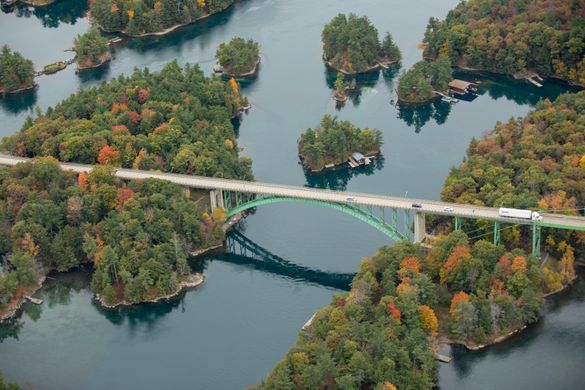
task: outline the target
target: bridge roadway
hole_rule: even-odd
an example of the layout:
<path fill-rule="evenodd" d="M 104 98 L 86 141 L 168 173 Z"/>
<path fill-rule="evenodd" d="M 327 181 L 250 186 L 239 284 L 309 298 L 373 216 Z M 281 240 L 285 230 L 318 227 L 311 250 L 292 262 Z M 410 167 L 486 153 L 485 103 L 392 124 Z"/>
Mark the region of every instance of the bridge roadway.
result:
<path fill-rule="evenodd" d="M 406 198 L 351 192 L 344 192 L 321 189 L 236 180 L 137 170 L 118 168 L 115 172 L 116 177 L 126 180 L 137 180 L 149 178 L 154 178 L 169 181 L 185 187 L 200 189 L 232 191 L 236 192 L 308 199 L 373 207 L 393 208 L 413 211 L 420 214 L 430 214 L 473 219 L 481 219 L 520 224 L 532 224 L 532 221 L 518 218 L 500 217 L 498 208 L 485 207 L 411 198 Z M 585 230 L 585 218 L 547 213 L 542 213 L 543 220 L 538 224 L 542 226 L 574 230 Z M 13 166 L 21 162 L 29 161 L 29 158 L 17 157 L 0 153 L 0 165 Z M 90 171 L 94 165 L 89 165 L 69 163 L 60 163 L 62 170 L 70 170 L 78 173 Z M 414 208 L 412 204 L 420 204 L 422 208 Z M 454 211 L 445 211 L 446 206 Z"/>

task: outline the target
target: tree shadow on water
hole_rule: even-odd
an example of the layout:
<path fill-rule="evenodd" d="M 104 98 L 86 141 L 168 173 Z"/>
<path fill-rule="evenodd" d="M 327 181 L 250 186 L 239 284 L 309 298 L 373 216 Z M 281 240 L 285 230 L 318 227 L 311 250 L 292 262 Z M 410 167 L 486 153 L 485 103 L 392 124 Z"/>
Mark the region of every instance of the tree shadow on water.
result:
<path fill-rule="evenodd" d="M 415 133 L 419 133 L 426 124 L 432 119 L 439 125 L 441 125 L 445 123 L 451 110 L 451 103 L 444 102 L 439 99 L 437 99 L 432 102 L 425 104 L 409 104 L 401 102 L 395 103 L 398 110 L 398 118 L 403 120 L 409 127 L 414 127 Z"/>
<path fill-rule="evenodd" d="M 362 102 L 362 99 L 365 93 L 371 92 L 375 92 L 375 86 L 377 85 L 380 78 L 380 71 L 373 71 L 375 72 L 370 72 L 353 76 L 345 76 L 345 83 L 349 88 L 347 92 L 349 99 L 355 107 L 359 106 Z M 335 82 L 337 79 L 337 72 L 327 67 L 326 67 L 324 72 L 326 85 L 331 91 L 332 96 L 335 89 Z M 337 105 L 337 109 L 339 110 L 345 105 L 342 103 Z"/>
<path fill-rule="evenodd" d="M 11 13 L 18 17 L 28 18 L 35 17 L 39 19 L 44 27 L 49 28 L 58 28 L 61 23 L 73 25 L 80 19 L 85 17 L 88 7 L 89 2 L 81 0 L 59 0 L 52 4 L 46 6 L 34 7 L 19 2 L 10 6 L 1 6 L 2 13 Z"/>
<path fill-rule="evenodd" d="M 23 111 L 30 110 L 37 104 L 37 88 L 35 88 L 30 90 L 14 94 L 0 95 L 0 107 L 4 110 L 11 114 L 18 114 Z"/>

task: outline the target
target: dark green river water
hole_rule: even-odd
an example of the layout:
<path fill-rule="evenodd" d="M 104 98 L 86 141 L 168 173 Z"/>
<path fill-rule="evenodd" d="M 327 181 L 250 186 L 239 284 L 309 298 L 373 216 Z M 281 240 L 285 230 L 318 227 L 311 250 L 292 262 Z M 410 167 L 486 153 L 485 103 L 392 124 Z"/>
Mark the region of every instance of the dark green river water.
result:
<path fill-rule="evenodd" d="M 236 36 L 251 37 L 261 44 L 262 62 L 258 77 L 242 86 L 254 107 L 238 129 L 243 154 L 252 157 L 257 180 L 392 195 L 437 199 L 449 168 L 459 163 L 471 138 L 480 136 L 497 122 L 525 114 L 542 98 L 553 98 L 567 89 L 547 81 L 543 90 L 521 82 L 468 74 L 468 78 L 482 80 L 479 98 L 452 106 L 440 102 L 415 109 L 395 105 L 396 69 L 360 78 L 361 92 L 339 110 L 331 99 L 333 76 L 326 71 L 321 60 L 320 32 L 324 24 L 341 11 L 368 15 L 381 32 L 390 31 L 403 52 L 403 69 L 420 60 L 421 52 L 416 48 L 430 16 L 444 17 L 457 0 L 316 0 L 246 0 L 224 13 L 163 38 L 127 41 L 115 48 L 113 62 L 104 69 L 77 76 L 73 67 L 54 75 L 39 77 L 37 91 L 0 99 L 0 136 L 15 133 L 37 105 L 43 110 L 65 98 L 80 87 L 93 85 L 143 66 L 158 70 L 169 61 L 197 63 L 210 74 L 217 45 Z M 245 238 L 264 249 L 258 254 L 227 253 L 192 262 L 192 266 L 205 272 L 207 283 L 170 303 L 107 311 L 97 308 L 88 289 L 89 269 L 55 276 L 38 294 L 46 301 L 40 306 L 25 305 L 24 313 L 11 325 L 0 327 L 0 369 L 8 380 L 37 389 L 158 389 L 162 388 L 235 389 L 258 383 L 294 343 L 299 328 L 317 309 L 327 304 L 335 292 L 346 287 L 362 256 L 372 255 L 379 246 L 391 243 L 388 238 L 359 221 L 330 209 L 296 203 L 264 206 L 247 218 L 239 229 Z M 454 350 L 455 363 L 440 366 L 440 389 L 575 389 L 585 382 L 585 371 L 580 369 L 585 359 L 585 286 L 581 283 L 551 305 L 549 314 L 539 324 L 506 343 L 478 353 Z M 359 125 L 379 128 L 384 134 L 383 159 L 367 170 L 350 172 L 342 170 L 324 175 L 306 175 L 297 161 L 296 140 L 302 131 L 317 124 L 326 112 Z M 71 46 L 74 36 L 87 30 L 84 1 L 62 0 L 47 8 L 34 10 L 24 7 L 0 11 L 0 41 L 32 59 L 37 67 L 73 56 L 63 50 Z"/>

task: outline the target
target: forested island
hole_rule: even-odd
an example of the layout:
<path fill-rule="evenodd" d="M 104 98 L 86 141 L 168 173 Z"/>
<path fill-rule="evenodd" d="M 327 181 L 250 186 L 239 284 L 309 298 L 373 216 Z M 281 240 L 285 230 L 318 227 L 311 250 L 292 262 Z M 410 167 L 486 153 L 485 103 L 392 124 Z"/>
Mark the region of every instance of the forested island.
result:
<path fill-rule="evenodd" d="M 74 50 L 76 53 L 76 61 L 80 70 L 91 69 L 101 66 L 111 60 L 108 42 L 106 38 L 101 36 L 97 28 L 92 28 L 89 31 L 82 35 L 77 36 L 74 41 Z"/>
<path fill-rule="evenodd" d="M 444 56 L 434 61 L 430 62 L 424 60 L 417 63 L 410 69 L 402 73 L 398 80 L 397 95 L 400 101 L 407 103 L 419 104 L 428 102 L 434 99 L 438 96 L 434 91 L 442 92 L 446 91 L 449 82 L 453 79 L 452 72 L 451 63 L 449 59 Z"/>
<path fill-rule="evenodd" d="M 431 17 L 423 40 L 426 45 L 424 56 L 436 59 L 441 54 L 448 55 L 452 61 L 460 67 L 511 75 L 529 74 L 533 71 L 544 77 L 554 77 L 585 87 L 585 20 L 582 1 L 555 0 L 551 1 L 531 0 L 508 2 L 496 0 L 470 0 L 459 3 L 455 9 L 450 12 L 444 22 Z"/>
<path fill-rule="evenodd" d="M 258 389 L 316 388 L 363 389 L 428 389 L 435 386 L 438 378 L 434 352 L 439 343 L 461 343 L 471 347 L 492 342 L 537 320 L 543 304 L 543 292 L 550 290 L 546 273 L 535 258 L 526 255 L 519 248 L 511 251 L 484 240 L 471 243 L 463 231 L 458 231 L 438 238 L 426 256 L 419 245 L 404 241 L 379 249 L 375 256 L 363 260 L 359 271 L 352 282 L 350 292 L 334 296 L 330 305 L 319 311 L 299 335 L 296 345 L 265 379 Z M 565 284 L 574 274 L 571 261 L 561 262 L 566 268 L 560 274 Z M 567 258 L 572 255 L 568 246 L 565 251 Z"/>
<path fill-rule="evenodd" d="M 260 58 L 259 54 L 260 50 L 259 44 L 255 41 L 251 39 L 246 39 L 239 37 L 235 37 L 229 42 L 220 44 L 216 52 L 216 59 L 221 67 L 223 74 L 233 77 L 242 77 L 254 75 L 260 62 Z"/>
<path fill-rule="evenodd" d="M 298 152 L 304 167 L 313 171 L 319 171 L 323 169 L 327 166 L 333 166 L 345 163 L 353 152 L 358 152 L 366 156 L 378 154 L 383 143 L 381 130 L 367 128 L 361 129 L 356 127 L 348 121 L 340 121 L 335 117 L 325 115 L 321 121 L 320 126 L 315 129 L 308 128 L 300 137 L 298 141 Z"/>
<path fill-rule="evenodd" d="M 19 305 L 24 296 L 36 290 L 50 271 L 65 271 L 86 262 L 94 264 L 92 288 L 99 296 L 102 303 L 110 305 L 121 303 L 138 303 L 177 293 L 185 282 L 192 279 L 186 259 L 192 249 L 216 245 L 224 240 L 221 225 L 223 213 L 214 212 L 212 216 L 201 210 L 197 203 L 185 197 L 180 186 L 163 181 L 150 179 L 125 184 L 114 178 L 112 166 L 96 166 L 88 175 L 62 171 L 53 157 L 42 157 L 27 163 L 23 163 L 11 168 L 0 168 L 0 211 L 3 223 L 0 227 L 0 247 L 5 259 L 4 272 L 0 274 L 0 317 L 10 316 Z"/>
<path fill-rule="evenodd" d="M 198 67 L 187 65 L 183 70 L 173 61 L 157 74 L 147 70 L 137 70 L 130 76 L 121 76 L 96 88 L 83 89 L 34 119 L 28 118 L 21 131 L 2 140 L 2 148 L 15 155 L 31 157 L 46 156 L 34 162 L 0 170 L 0 210 L 4 223 L 0 229 L 0 245 L 3 253 L 8 253 L 8 272 L 0 274 L 0 309 L 11 315 L 26 293 L 37 288 L 47 273 L 53 270 L 63 271 L 87 261 L 94 264 L 92 287 L 105 305 L 128 304 L 154 300 L 175 294 L 183 287 L 200 283 L 202 278 L 191 276 L 185 257 L 194 249 L 219 245 L 224 239 L 220 226 L 225 214 L 218 209 L 210 215 L 202 211 L 197 204 L 184 196 L 181 187 L 152 179 L 126 185 L 114 179 L 111 167 L 118 166 L 252 180 L 251 159 L 239 158 L 231 117 L 238 113 L 242 101 L 236 84 L 206 78 Z M 57 160 L 99 165 L 89 175 L 60 172 Z"/>
<path fill-rule="evenodd" d="M 391 36 L 388 32 L 380 43 L 378 30 L 374 27 L 367 16 L 360 17 L 350 12 L 348 17 L 343 14 L 339 14 L 328 23 L 322 31 L 323 57 L 327 64 L 334 69 L 345 74 L 354 74 L 366 72 L 389 66 L 401 60 L 401 52 L 394 42 Z"/>
<path fill-rule="evenodd" d="M 246 99 L 240 96 L 236 83 L 231 84 L 217 79 L 206 78 L 198 66 L 187 65 L 183 70 L 175 62 L 171 62 L 158 73 L 151 73 L 148 69 L 136 70 L 131 76 L 121 76 L 96 88 L 82 89 L 35 119 L 28 118 L 20 131 L 2 140 L 2 148 L 14 155 L 28 157 L 51 156 L 60 161 L 91 164 L 108 163 L 123 167 L 248 180 L 253 179 L 250 158 L 239 158 L 234 130 L 230 118 L 238 114 L 241 106 L 247 104 Z"/>
<path fill-rule="evenodd" d="M 0 51 L 0 94 L 9 93 L 15 93 L 31 89 L 35 87 L 34 78 L 34 69 L 32 61 L 23 57 L 20 53 L 14 52 L 5 44 Z"/>
<path fill-rule="evenodd" d="M 53 3 L 58 0 L 16 0 L 16 1 L 36 7 L 40 7 L 49 5 Z"/>
<path fill-rule="evenodd" d="M 503 205 L 524 209 L 533 209 L 582 216 L 582 206 L 585 202 L 585 90 L 576 94 L 563 94 L 553 102 L 546 100 L 539 103 L 534 110 L 522 119 L 512 119 L 506 123 L 498 123 L 493 131 L 480 140 L 472 139 L 465 160 L 459 167 L 452 169 L 442 189 L 441 198 L 445 201 L 497 207 Z M 570 243 L 579 257 L 585 254 L 585 232 L 555 229 L 544 231 L 543 241 L 545 251 L 559 258 L 561 249 Z M 507 233 L 506 238 L 512 245 L 517 245 L 521 239 L 520 228 L 516 227 Z"/>
<path fill-rule="evenodd" d="M 163 35 L 181 26 L 187 25 L 208 16 L 222 11 L 234 4 L 236 0 L 168 0 L 162 1 L 140 0 L 101 0 L 90 2 L 90 15 L 102 29 L 111 32 L 122 32 L 131 36 Z"/>

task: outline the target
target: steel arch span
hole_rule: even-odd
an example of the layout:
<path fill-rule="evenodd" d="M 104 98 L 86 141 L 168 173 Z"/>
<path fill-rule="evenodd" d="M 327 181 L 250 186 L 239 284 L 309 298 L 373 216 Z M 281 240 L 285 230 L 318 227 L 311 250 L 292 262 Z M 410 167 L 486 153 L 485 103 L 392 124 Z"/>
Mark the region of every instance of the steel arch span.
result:
<path fill-rule="evenodd" d="M 290 202 L 299 202 L 307 204 L 314 204 L 334 209 L 342 212 L 358 219 L 368 224 L 389 237 L 395 241 L 406 240 L 410 239 L 406 235 L 399 231 L 396 227 L 371 213 L 352 205 L 318 200 L 289 197 L 271 196 L 266 196 L 253 199 L 247 202 L 228 209 L 227 218 L 231 217 L 239 213 L 254 207 L 275 203 Z"/>

